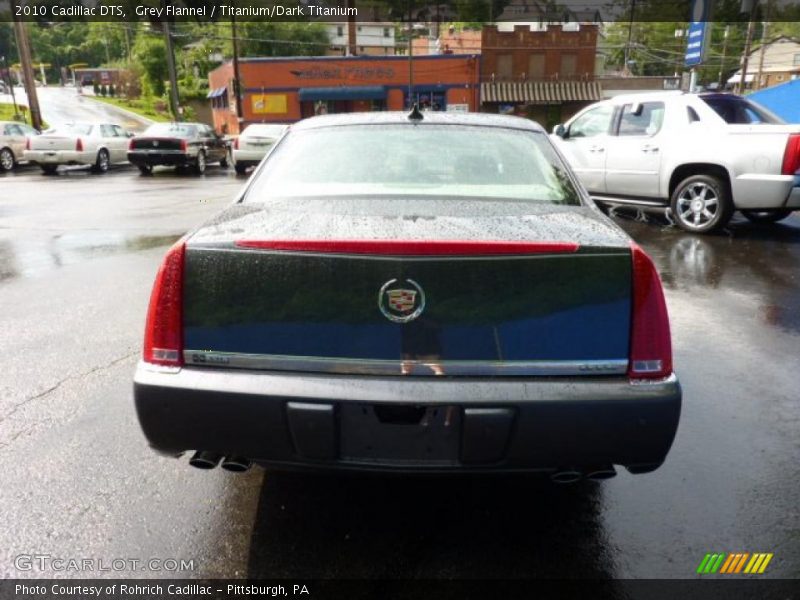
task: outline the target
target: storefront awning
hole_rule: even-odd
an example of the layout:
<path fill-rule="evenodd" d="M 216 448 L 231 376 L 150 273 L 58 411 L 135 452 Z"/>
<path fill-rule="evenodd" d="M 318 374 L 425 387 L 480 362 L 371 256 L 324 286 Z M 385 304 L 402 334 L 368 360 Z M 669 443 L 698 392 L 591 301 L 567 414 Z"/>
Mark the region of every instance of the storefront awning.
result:
<path fill-rule="evenodd" d="M 590 81 L 529 81 L 525 82 L 490 82 L 481 84 L 481 102 L 486 103 L 521 103 L 544 104 L 557 104 L 574 101 L 598 101 L 603 99 L 602 88 L 598 82 Z"/>
<path fill-rule="evenodd" d="M 304 88 L 299 90 L 299 97 L 300 101 L 337 100 L 372 100 L 385 99 L 387 94 L 385 86 L 342 86 L 340 87 L 316 87 Z"/>
<path fill-rule="evenodd" d="M 220 97 L 221 96 L 225 95 L 227 89 L 226 87 L 222 87 L 209 91 L 207 95 L 207 99 L 211 99 Z"/>

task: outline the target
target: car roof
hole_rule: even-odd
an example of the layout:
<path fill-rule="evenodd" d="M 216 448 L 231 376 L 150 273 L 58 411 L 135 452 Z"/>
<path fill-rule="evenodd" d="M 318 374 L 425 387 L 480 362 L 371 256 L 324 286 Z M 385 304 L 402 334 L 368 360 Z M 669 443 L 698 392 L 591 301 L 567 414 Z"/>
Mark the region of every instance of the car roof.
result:
<path fill-rule="evenodd" d="M 528 119 L 510 116 L 481 113 L 426 111 L 421 113 L 423 119 L 419 120 L 409 119 L 409 112 L 397 112 L 379 111 L 377 112 L 351 113 L 317 116 L 300 121 L 292 126 L 293 130 L 311 129 L 327 127 L 362 125 L 407 124 L 435 124 L 477 126 L 522 129 L 540 132 L 544 132 L 543 128 L 537 123 Z"/>

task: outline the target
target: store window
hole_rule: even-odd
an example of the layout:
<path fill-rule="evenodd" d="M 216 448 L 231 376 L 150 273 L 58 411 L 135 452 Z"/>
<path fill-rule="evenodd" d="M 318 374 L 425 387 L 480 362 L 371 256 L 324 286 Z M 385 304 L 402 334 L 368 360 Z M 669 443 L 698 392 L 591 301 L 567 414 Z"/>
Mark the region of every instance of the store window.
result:
<path fill-rule="evenodd" d="M 513 56 L 510 54 L 501 54 L 497 56 L 497 71 L 496 75 L 498 79 L 504 80 L 505 79 L 513 79 Z"/>
<path fill-rule="evenodd" d="M 561 78 L 574 77 L 577 71 L 577 56 L 574 54 L 561 54 L 560 69 L 559 74 Z"/>
<path fill-rule="evenodd" d="M 414 103 L 418 104 L 420 110 L 426 111 L 442 111 L 446 110 L 446 92 L 443 90 L 439 91 L 415 91 L 413 98 L 413 102 L 409 102 L 407 92 L 406 95 L 406 107 L 409 108 Z"/>
<path fill-rule="evenodd" d="M 528 71 L 527 75 L 529 79 L 543 79 L 545 76 L 545 55 L 542 53 L 534 53 L 529 56 Z"/>

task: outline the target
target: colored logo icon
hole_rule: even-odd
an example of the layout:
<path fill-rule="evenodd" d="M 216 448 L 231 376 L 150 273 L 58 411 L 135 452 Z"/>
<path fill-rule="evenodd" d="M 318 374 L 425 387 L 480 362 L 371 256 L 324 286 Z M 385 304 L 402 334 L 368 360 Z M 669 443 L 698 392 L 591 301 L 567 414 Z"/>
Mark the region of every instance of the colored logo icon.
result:
<path fill-rule="evenodd" d="M 773 553 L 743 553 L 707 553 L 702 560 L 695 573 L 702 574 L 760 574 L 764 573 L 768 565 L 773 557 Z"/>

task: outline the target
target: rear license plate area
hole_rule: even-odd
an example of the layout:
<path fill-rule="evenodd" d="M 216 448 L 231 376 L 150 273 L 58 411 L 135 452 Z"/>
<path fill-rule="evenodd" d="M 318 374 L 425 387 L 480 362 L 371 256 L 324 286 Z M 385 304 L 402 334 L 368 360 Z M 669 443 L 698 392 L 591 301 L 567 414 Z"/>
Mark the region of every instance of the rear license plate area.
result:
<path fill-rule="evenodd" d="M 348 404 L 339 406 L 340 457 L 342 461 L 362 463 L 386 463 L 416 465 L 451 465 L 458 463 L 461 425 L 462 418 L 460 408 L 453 406 L 428 406 L 409 404 Z"/>

